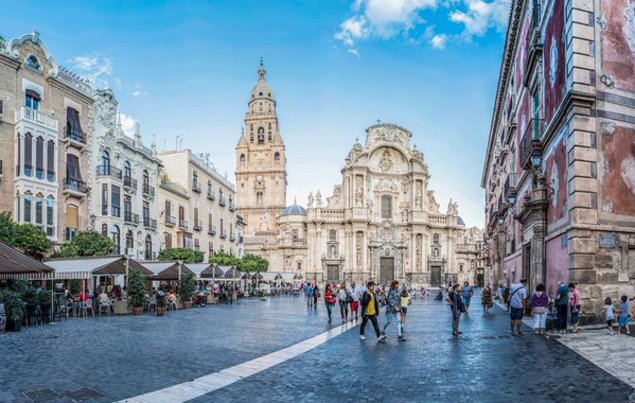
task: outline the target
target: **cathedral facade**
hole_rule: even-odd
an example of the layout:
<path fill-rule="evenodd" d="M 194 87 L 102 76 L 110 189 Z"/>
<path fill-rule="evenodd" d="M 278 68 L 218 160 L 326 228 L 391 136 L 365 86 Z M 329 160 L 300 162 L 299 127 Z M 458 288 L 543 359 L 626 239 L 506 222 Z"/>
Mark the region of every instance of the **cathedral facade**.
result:
<path fill-rule="evenodd" d="M 295 203 L 285 208 L 286 190 L 286 165 L 284 144 L 280 135 L 273 92 L 265 80 L 265 71 L 261 65 L 258 83 L 252 92 L 244 128 L 236 148 L 237 162 L 236 180 L 238 209 L 247 223 L 245 231 L 245 251 L 261 255 L 270 261 L 270 270 L 300 274 L 304 279 L 330 282 L 349 281 L 364 282 L 371 278 L 383 283 L 396 279 L 413 286 L 423 285 L 437 287 L 458 281 L 482 282 L 483 269 L 481 256 L 482 232 L 477 228 L 467 229 L 458 214 L 458 204 L 450 200 L 445 212 L 441 212 L 434 193 L 428 186 L 430 175 L 423 154 L 411 143 L 412 133 L 394 124 L 378 124 L 367 128 L 365 144 L 355 142 L 344 163 L 341 183 L 335 185 L 331 195 L 324 198 L 319 190 L 309 195 L 306 208 Z"/>

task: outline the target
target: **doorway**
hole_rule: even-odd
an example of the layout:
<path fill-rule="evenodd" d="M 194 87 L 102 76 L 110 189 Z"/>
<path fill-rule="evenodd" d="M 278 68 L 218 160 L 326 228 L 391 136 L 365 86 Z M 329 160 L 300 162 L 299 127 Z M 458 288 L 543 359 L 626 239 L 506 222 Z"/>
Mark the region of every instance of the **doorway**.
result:
<path fill-rule="evenodd" d="M 441 267 L 439 266 L 432 266 L 431 269 L 431 277 L 430 286 L 433 287 L 441 287 Z"/>
<path fill-rule="evenodd" d="M 339 265 L 327 265 L 327 282 L 330 283 L 339 283 Z"/>
<path fill-rule="evenodd" d="M 388 284 L 394 280 L 394 257 L 380 257 L 380 284 Z"/>
<path fill-rule="evenodd" d="M 533 283 L 532 285 L 531 270 L 531 244 L 529 243 L 524 246 L 523 261 L 523 265 L 522 274 L 521 278 L 524 278 L 528 280 L 528 284 L 527 285 L 528 289 L 532 289 Z M 515 283 L 521 279 L 514 279 Z"/>

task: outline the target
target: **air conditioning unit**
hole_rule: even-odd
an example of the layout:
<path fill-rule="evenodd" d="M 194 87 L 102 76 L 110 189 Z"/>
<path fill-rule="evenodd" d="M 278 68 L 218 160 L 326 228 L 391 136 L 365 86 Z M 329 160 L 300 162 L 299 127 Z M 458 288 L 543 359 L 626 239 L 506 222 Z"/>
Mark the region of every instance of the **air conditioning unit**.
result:
<path fill-rule="evenodd" d="M 126 255 L 130 257 L 136 257 L 136 250 L 133 248 L 126 248 Z"/>

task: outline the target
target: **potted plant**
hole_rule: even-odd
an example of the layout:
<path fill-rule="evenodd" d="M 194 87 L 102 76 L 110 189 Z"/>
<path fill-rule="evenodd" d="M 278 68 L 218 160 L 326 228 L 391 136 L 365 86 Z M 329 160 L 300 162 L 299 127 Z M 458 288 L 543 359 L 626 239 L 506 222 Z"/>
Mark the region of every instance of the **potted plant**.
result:
<path fill-rule="evenodd" d="M 196 290 L 196 281 L 193 273 L 188 273 L 181 280 L 179 292 L 180 298 L 184 309 L 189 309 L 192 303 L 192 299 Z"/>
<path fill-rule="evenodd" d="M 157 316 L 162 316 L 165 314 L 166 308 L 166 297 L 165 293 L 162 289 L 158 289 L 155 294 L 156 300 L 156 310 Z"/>
<path fill-rule="evenodd" d="M 24 318 L 23 302 L 19 293 L 12 291 L 7 290 L 3 293 L 2 298 L 4 305 L 7 319 L 6 330 L 9 331 L 20 331 L 22 319 Z"/>
<path fill-rule="evenodd" d="M 50 319 L 51 299 L 51 295 L 48 290 L 42 289 L 38 295 L 38 302 L 40 306 L 40 310 L 43 317 L 47 323 Z"/>
<path fill-rule="evenodd" d="M 145 279 L 139 270 L 133 269 L 129 277 L 127 290 L 128 292 L 128 298 L 133 308 L 133 314 L 137 316 L 142 314 L 144 305 L 148 302 L 148 298 L 146 294 L 146 288 Z"/>

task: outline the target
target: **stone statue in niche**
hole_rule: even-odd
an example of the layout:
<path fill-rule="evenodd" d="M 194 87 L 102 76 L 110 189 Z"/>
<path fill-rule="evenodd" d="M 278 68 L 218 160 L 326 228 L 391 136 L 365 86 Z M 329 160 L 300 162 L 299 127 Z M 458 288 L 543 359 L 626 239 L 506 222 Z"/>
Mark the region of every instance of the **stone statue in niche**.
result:
<path fill-rule="evenodd" d="M 415 205 L 417 210 L 421 210 L 422 208 L 422 194 L 420 189 L 418 189 L 415 196 Z"/>
<path fill-rule="evenodd" d="M 358 231 L 356 238 L 356 262 L 358 267 L 362 265 L 362 252 L 363 234 L 359 232 Z"/>
<path fill-rule="evenodd" d="M 415 244 L 416 258 L 416 269 L 420 269 L 421 268 L 422 258 L 422 250 L 421 246 L 422 242 L 422 236 L 421 234 L 417 234 L 417 235 L 415 239 L 416 246 Z"/>
<path fill-rule="evenodd" d="M 450 216 L 457 216 L 458 214 L 458 203 L 450 199 L 447 210 L 447 215 Z"/>
<path fill-rule="evenodd" d="M 361 207 L 363 206 L 363 189 L 361 185 L 358 185 L 356 190 L 355 197 L 356 202 L 356 206 Z"/>
<path fill-rule="evenodd" d="M 322 199 L 321 192 L 318 190 L 316 194 L 316 200 L 315 198 L 316 206 L 317 208 L 322 207 Z"/>
<path fill-rule="evenodd" d="M 385 150 L 379 163 L 379 168 L 384 172 L 388 172 L 392 168 L 393 164 L 389 150 Z"/>
<path fill-rule="evenodd" d="M 314 202 L 314 197 L 312 192 L 310 192 L 308 198 L 308 208 L 313 208 Z"/>

